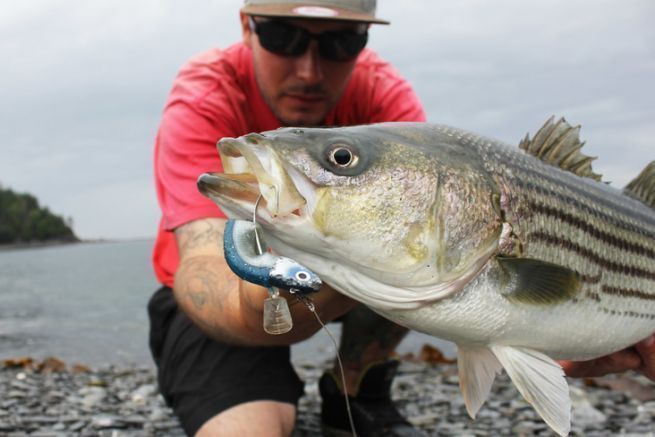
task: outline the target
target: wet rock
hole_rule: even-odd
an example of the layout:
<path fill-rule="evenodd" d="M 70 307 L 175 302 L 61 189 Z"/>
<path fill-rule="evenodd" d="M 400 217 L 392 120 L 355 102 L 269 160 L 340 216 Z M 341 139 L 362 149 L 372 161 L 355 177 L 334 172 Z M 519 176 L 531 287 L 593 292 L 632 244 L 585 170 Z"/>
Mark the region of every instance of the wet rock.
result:
<path fill-rule="evenodd" d="M 81 396 L 80 403 L 84 406 L 90 409 L 97 406 L 101 405 L 107 396 L 107 392 L 104 388 L 92 386 L 93 387 L 85 387 L 79 390 L 78 393 Z"/>
<path fill-rule="evenodd" d="M 122 419 L 118 416 L 109 414 L 100 414 L 92 417 L 91 420 L 91 426 L 97 429 L 110 428 L 121 428 L 125 426 L 125 424 Z"/>
<path fill-rule="evenodd" d="M 68 429 L 71 431 L 76 432 L 81 430 L 86 426 L 86 422 L 80 421 L 78 421 L 68 426 Z"/>
<path fill-rule="evenodd" d="M 588 427 L 596 427 L 601 426 L 607 420 L 607 416 L 597 409 L 593 407 L 588 396 L 586 391 L 580 388 L 572 386 L 574 387 L 570 387 L 570 393 L 572 404 L 572 410 L 571 419 L 577 426 Z"/>
<path fill-rule="evenodd" d="M 134 403 L 139 404 L 143 404 L 147 402 L 147 400 L 158 393 L 157 387 L 153 384 L 146 384 L 141 386 L 131 393 L 130 400 Z"/>
<path fill-rule="evenodd" d="M 154 408 L 151 412 L 148 417 L 150 421 L 155 422 L 159 421 L 164 420 L 169 416 L 169 412 L 166 410 L 162 408 Z"/>
<path fill-rule="evenodd" d="M 25 422 L 32 423 L 30 424 L 45 425 L 51 425 L 56 423 L 60 420 L 54 417 L 42 416 L 23 416 L 22 419 Z"/>
<path fill-rule="evenodd" d="M 6 422 L 2 421 L 0 421 L 0 431 L 11 431 L 13 430 L 13 426 Z"/>
<path fill-rule="evenodd" d="M 67 434 L 54 431 L 42 430 L 44 431 L 34 431 L 30 433 L 30 437 L 66 437 L 66 435 Z"/>
<path fill-rule="evenodd" d="M 148 420 L 146 417 L 139 415 L 130 415 L 132 416 L 127 416 L 122 418 L 123 422 L 128 425 L 131 426 L 139 427 L 145 424 Z M 166 418 L 168 418 L 168 415 L 166 415 Z"/>
<path fill-rule="evenodd" d="M 58 422 L 57 422 L 50 428 L 54 431 L 62 431 L 66 430 L 66 426 L 64 423 Z"/>

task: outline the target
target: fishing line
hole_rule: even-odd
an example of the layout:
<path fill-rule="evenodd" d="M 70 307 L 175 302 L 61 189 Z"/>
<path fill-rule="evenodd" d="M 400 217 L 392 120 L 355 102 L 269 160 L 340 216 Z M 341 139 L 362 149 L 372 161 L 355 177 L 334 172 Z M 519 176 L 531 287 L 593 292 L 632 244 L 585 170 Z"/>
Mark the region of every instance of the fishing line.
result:
<path fill-rule="evenodd" d="M 329 337 L 332 342 L 335 349 L 336 356 L 340 372 L 344 394 L 344 397 L 346 405 L 346 410 L 348 415 L 349 423 L 353 437 L 357 437 L 357 436 L 348 395 L 347 386 L 345 378 L 345 373 L 339 351 L 337 342 L 329 330 L 319 317 L 315 309 L 315 306 L 310 297 L 297 294 L 296 296 L 298 300 L 304 304 L 315 317 L 318 322 Z M 294 290 L 290 290 L 292 294 Z"/>
<path fill-rule="evenodd" d="M 290 292 L 295 295 L 298 301 L 302 302 L 315 317 L 322 328 L 327 334 L 331 341 L 335 349 L 335 353 L 340 373 L 347 413 L 351 430 L 353 437 L 357 437 L 354 421 L 349 400 L 344 370 L 337 342 L 329 330 L 320 318 L 316 311 L 315 305 L 311 298 L 295 292 L 297 290 L 291 289 Z M 253 220 L 255 237 L 258 253 L 261 257 L 263 251 L 257 228 L 257 210 L 263 196 L 261 192 L 255 202 L 253 213 Z M 279 299 L 279 292 L 269 287 L 269 294 L 271 298 Z M 275 190 L 277 205 L 279 209 L 279 197 L 278 192 L 275 186 L 270 187 Z"/>
<path fill-rule="evenodd" d="M 260 193 L 256 200 L 254 207 L 253 213 L 253 217 L 254 231 L 255 237 L 258 253 L 259 256 L 263 255 L 263 251 L 258 233 L 257 226 L 257 210 L 261 199 L 262 199 L 263 195 Z"/>

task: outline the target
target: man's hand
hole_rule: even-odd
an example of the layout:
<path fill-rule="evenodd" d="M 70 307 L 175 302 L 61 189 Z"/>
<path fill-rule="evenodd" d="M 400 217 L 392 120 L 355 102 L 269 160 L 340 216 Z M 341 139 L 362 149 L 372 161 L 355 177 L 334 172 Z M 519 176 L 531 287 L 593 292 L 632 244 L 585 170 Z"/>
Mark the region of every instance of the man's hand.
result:
<path fill-rule="evenodd" d="M 655 381 L 655 335 L 652 335 L 633 346 L 606 356 L 587 361 L 559 361 L 567 376 L 578 377 L 594 377 L 631 370 L 635 370 L 642 373 L 651 380 Z"/>

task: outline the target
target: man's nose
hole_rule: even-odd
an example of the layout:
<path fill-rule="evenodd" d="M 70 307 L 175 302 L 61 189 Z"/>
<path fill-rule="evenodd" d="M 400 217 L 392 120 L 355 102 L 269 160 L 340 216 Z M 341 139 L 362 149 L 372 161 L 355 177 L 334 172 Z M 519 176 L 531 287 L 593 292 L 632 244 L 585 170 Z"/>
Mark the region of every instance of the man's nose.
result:
<path fill-rule="evenodd" d="M 319 82 L 323 79 L 323 74 L 321 66 L 321 59 L 318 50 L 318 46 L 316 41 L 312 41 L 306 51 L 296 59 L 296 76 L 308 84 L 315 84 Z"/>

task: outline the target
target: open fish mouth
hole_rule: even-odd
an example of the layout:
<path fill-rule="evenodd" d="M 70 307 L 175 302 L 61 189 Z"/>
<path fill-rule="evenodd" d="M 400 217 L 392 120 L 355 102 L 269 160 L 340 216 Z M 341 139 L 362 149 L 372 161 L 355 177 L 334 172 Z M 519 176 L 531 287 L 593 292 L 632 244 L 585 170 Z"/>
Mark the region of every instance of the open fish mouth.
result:
<path fill-rule="evenodd" d="M 254 212 L 257 199 L 261 196 L 258 214 L 266 210 L 270 217 L 289 217 L 306 215 L 307 200 L 296 186 L 308 187 L 304 191 L 312 193 L 307 178 L 285 162 L 271 146 L 264 135 L 250 134 L 236 139 L 227 137 L 219 141 L 218 146 L 224 173 L 205 173 L 199 176 L 197 186 L 202 193 L 213 200 L 223 208 L 228 215 L 234 215 L 245 219 Z"/>

